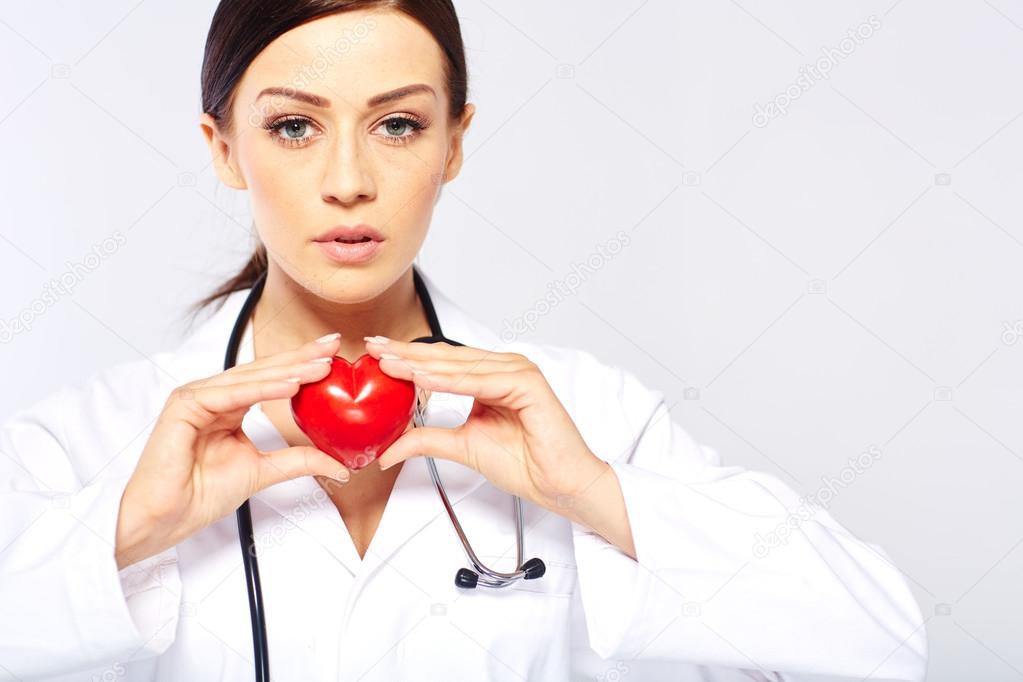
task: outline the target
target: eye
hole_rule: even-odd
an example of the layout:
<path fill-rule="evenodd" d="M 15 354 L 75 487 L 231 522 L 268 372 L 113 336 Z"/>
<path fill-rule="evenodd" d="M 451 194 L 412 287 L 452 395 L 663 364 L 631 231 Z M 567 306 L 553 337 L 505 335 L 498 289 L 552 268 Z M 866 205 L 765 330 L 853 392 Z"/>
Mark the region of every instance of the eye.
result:
<path fill-rule="evenodd" d="M 429 122 L 413 115 L 409 114 L 393 117 L 385 120 L 377 127 L 385 131 L 382 136 L 388 144 L 406 144 L 417 137 L 429 126 Z"/>
<path fill-rule="evenodd" d="M 313 122 L 303 117 L 287 117 L 265 123 L 263 127 L 268 130 L 271 137 L 283 144 L 291 146 L 301 145 L 316 136 Z"/>

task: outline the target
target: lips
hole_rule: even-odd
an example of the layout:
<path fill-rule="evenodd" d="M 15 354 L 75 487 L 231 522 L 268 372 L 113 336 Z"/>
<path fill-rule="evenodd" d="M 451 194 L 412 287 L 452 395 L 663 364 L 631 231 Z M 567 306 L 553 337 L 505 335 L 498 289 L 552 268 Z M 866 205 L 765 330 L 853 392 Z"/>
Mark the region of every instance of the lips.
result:
<path fill-rule="evenodd" d="M 345 243 L 357 243 L 371 241 L 383 241 L 384 237 L 381 233 L 371 226 L 363 224 L 353 226 L 339 225 L 328 230 L 314 239 L 318 242 L 326 242 L 335 241 Z"/>

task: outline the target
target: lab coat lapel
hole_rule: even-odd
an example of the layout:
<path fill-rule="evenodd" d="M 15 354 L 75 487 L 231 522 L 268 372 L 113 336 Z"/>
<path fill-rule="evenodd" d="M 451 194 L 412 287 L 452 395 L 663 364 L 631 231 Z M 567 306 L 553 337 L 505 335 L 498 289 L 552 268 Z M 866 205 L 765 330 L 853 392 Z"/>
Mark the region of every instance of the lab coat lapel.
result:
<path fill-rule="evenodd" d="M 259 491 L 250 500 L 250 507 L 256 524 L 256 516 L 267 509 L 280 516 L 289 529 L 304 533 L 311 537 L 353 577 L 358 574 L 361 561 L 346 526 L 326 492 L 311 475 L 282 482 Z M 258 404 L 249 409 L 243 421 L 243 430 L 257 448 L 265 452 L 286 448 L 288 444 Z M 251 323 L 246 329 L 239 346 L 238 364 L 249 362 L 254 358 Z"/>
<path fill-rule="evenodd" d="M 363 560 L 360 575 L 361 580 L 367 580 L 413 537 L 431 522 L 443 516 L 442 523 L 449 523 L 444 507 L 429 471 L 426 457 L 416 456 L 405 461 L 386 504 L 380 523 Z M 435 463 L 449 500 L 457 512 L 457 503 L 487 481 L 484 477 L 471 469 L 450 461 L 434 458 Z M 462 414 L 451 410 L 431 415 L 428 407 L 425 421 L 427 427 L 453 428 L 461 424 L 470 411 L 467 407 Z"/>
<path fill-rule="evenodd" d="M 424 457 L 413 457 L 402 464 L 377 529 L 364 557 L 360 558 L 346 526 L 333 504 L 313 477 L 305 476 L 271 486 L 257 493 L 249 502 L 255 515 L 257 505 L 267 507 L 312 537 L 360 583 L 365 582 L 416 534 L 435 519 L 446 514 Z M 486 482 L 485 478 L 473 470 L 450 461 L 434 459 L 451 505 L 457 509 L 457 503 Z M 471 407 L 472 400 L 463 396 L 437 395 L 438 405 L 428 405 L 424 421 L 428 427 L 454 428 L 463 423 Z M 256 406 L 247 414 L 243 427 L 256 446 L 265 450 L 284 448 L 287 444 L 265 414 Z"/>

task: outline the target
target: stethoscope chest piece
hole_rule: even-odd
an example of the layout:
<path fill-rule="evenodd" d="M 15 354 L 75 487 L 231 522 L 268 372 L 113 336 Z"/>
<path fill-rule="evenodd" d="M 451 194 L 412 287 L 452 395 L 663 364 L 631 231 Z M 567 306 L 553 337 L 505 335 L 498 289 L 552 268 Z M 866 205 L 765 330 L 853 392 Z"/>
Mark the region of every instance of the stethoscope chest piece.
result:
<path fill-rule="evenodd" d="M 428 455 L 424 455 L 433 481 L 454 529 L 460 540 L 466 555 L 473 568 L 459 568 L 455 576 L 455 585 L 460 588 L 473 589 L 480 585 L 488 587 L 499 588 L 507 586 L 521 579 L 528 580 L 543 577 L 546 569 L 544 562 L 538 558 L 533 558 L 523 563 L 524 539 L 521 499 L 517 496 L 513 496 L 516 528 L 516 570 L 509 572 L 496 571 L 484 565 L 473 550 L 448 498 L 433 458 Z M 414 413 L 414 427 L 421 427 L 425 425 L 425 407 L 421 400 L 417 397 Z"/>

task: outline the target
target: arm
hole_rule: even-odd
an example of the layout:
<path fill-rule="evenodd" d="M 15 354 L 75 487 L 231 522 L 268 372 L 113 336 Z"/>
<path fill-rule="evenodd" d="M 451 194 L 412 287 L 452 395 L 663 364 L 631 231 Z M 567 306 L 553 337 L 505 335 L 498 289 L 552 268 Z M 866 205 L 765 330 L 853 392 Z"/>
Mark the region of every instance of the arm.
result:
<path fill-rule="evenodd" d="M 121 497 L 129 476 L 107 471 L 83 483 L 59 432 L 69 410 L 89 410 L 88 418 L 103 419 L 103 401 L 77 391 L 57 393 L 28 410 L 18 411 L 0 430 L 0 594 L 4 615 L 0 622 L 0 662 L 10 675 L 35 678 L 85 670 L 160 654 L 173 642 L 177 622 L 180 585 L 174 550 L 118 570 L 113 551 Z M 96 442 L 86 436 L 82 447 Z"/>
<path fill-rule="evenodd" d="M 592 648 L 603 657 L 674 660 L 739 668 L 915 680 L 925 677 L 927 648 L 921 613 L 901 574 L 879 548 L 856 539 L 819 506 L 791 530 L 793 513 L 802 506 L 800 496 L 773 476 L 720 465 L 714 450 L 698 445 L 672 418 L 660 394 L 647 389 L 632 375 L 618 369 L 610 390 L 616 399 L 603 401 L 620 415 L 598 414 L 593 431 L 595 452 L 610 465 L 574 500 L 573 527 L 582 603 Z M 776 537 L 782 527 L 790 531 L 784 544 L 769 547 L 762 539 Z M 627 432 L 629 443 L 614 443 L 615 428 Z"/>

